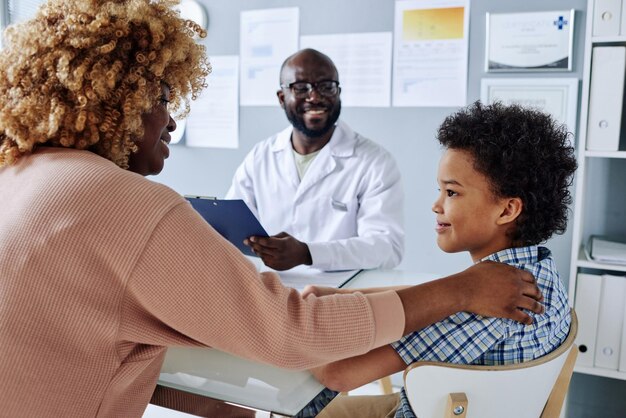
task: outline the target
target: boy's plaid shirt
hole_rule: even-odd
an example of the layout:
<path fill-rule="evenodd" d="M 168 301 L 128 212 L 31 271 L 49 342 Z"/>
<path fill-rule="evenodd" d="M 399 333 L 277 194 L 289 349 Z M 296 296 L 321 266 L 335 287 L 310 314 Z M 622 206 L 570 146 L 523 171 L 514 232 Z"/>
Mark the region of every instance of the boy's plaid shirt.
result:
<path fill-rule="evenodd" d="M 503 250 L 482 259 L 508 264 L 530 272 L 535 276 L 538 285 L 544 297 L 545 312 L 540 315 L 531 314 L 534 324 L 527 326 L 512 320 L 497 318 L 488 318 L 465 312 L 460 312 L 421 330 L 408 335 L 391 345 L 408 365 L 418 361 L 435 361 L 462 364 L 484 364 L 489 365 L 518 363 L 537 358 L 552 351 L 564 341 L 568 334 L 571 319 L 566 290 L 559 278 L 554 261 L 546 247 L 530 246 Z M 337 393 L 326 389 L 296 416 L 301 417 L 314 417 Z M 400 405 L 395 418 L 415 418 L 402 388 Z"/>
<path fill-rule="evenodd" d="M 482 259 L 505 263 L 533 273 L 544 298 L 545 313 L 539 315 L 531 314 L 534 323 L 527 326 L 512 320 L 497 318 L 488 318 L 465 312 L 461 312 L 405 337 L 392 345 L 400 356 L 408 365 L 417 361 L 435 361 L 462 364 L 477 364 L 494 365 L 518 363 L 538 358 L 556 349 L 567 338 L 571 319 L 566 290 L 560 279 L 553 258 L 546 247 L 529 246 L 503 250 Z M 395 418 L 415 418 L 402 388 L 400 405 Z"/>

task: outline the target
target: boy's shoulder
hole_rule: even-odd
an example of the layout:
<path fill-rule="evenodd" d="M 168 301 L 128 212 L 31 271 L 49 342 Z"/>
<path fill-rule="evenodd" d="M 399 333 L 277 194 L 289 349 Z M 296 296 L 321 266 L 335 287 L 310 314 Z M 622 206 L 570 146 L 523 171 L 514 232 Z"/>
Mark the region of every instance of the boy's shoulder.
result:
<path fill-rule="evenodd" d="M 551 252 L 547 247 L 532 245 L 531 246 L 508 248 L 497 252 L 482 259 L 491 261 L 504 263 L 529 272 L 536 278 L 539 287 L 545 294 L 548 289 L 557 288 L 558 293 L 565 293 L 564 285 L 560 282 L 560 277 L 554 260 Z"/>
<path fill-rule="evenodd" d="M 511 265 L 520 266 L 539 263 L 551 257 L 551 253 L 548 248 L 535 245 L 530 245 L 530 246 L 506 248 L 483 258 L 482 261 L 493 261 Z"/>

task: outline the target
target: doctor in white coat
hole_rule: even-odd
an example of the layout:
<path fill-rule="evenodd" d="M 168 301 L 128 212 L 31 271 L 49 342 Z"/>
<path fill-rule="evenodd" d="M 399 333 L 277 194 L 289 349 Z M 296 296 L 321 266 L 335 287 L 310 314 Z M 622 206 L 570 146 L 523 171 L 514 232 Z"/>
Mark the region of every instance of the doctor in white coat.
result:
<path fill-rule="evenodd" d="M 305 49 L 286 59 L 281 70 L 281 88 L 277 93 L 280 104 L 292 126 L 256 145 L 250 152 L 235 173 L 231 187 L 226 198 L 242 198 L 258 217 L 271 237 L 251 237 L 245 241 L 268 267 L 283 271 L 303 263 L 324 270 L 392 268 L 402 260 L 404 248 L 403 211 L 403 194 L 400 173 L 392 156 L 380 146 L 355 132 L 343 122 L 337 122 L 341 110 L 340 91 L 337 69 L 329 57 L 315 50 Z"/>

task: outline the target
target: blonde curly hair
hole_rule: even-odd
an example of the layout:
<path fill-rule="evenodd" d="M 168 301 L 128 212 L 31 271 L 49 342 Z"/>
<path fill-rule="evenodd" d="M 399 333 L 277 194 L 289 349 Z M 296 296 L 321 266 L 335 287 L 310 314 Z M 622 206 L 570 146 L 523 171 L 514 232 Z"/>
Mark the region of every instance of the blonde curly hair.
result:
<path fill-rule="evenodd" d="M 138 151 L 135 141 L 143 137 L 142 113 L 149 111 L 161 99 L 163 83 L 170 87 L 170 107 L 180 117 L 188 114 L 190 98 L 195 99 L 205 86 L 205 78 L 211 70 L 204 48 L 193 39 L 196 34 L 203 37 L 207 34 L 196 23 L 182 19 L 173 8 L 179 0 L 50 0 L 39 9 L 35 18 L 22 24 L 11 26 L 5 31 L 5 44 L 0 62 L 0 167 L 11 164 L 40 145 L 91 150 L 127 170 L 130 153 Z"/>

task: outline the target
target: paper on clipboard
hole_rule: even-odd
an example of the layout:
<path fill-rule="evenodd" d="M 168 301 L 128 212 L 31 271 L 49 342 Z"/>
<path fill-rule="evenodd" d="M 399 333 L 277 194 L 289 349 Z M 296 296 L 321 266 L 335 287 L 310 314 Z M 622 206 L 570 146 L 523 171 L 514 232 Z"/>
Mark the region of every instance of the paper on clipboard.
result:
<path fill-rule="evenodd" d="M 268 235 L 257 219 L 247 206 L 244 201 L 240 199 L 226 200 L 217 199 L 212 197 L 194 196 L 185 196 L 195 210 L 218 232 L 225 238 L 242 251 L 245 255 L 256 256 L 249 247 L 243 244 L 244 239 L 254 235 L 257 236 L 267 237 Z"/>

